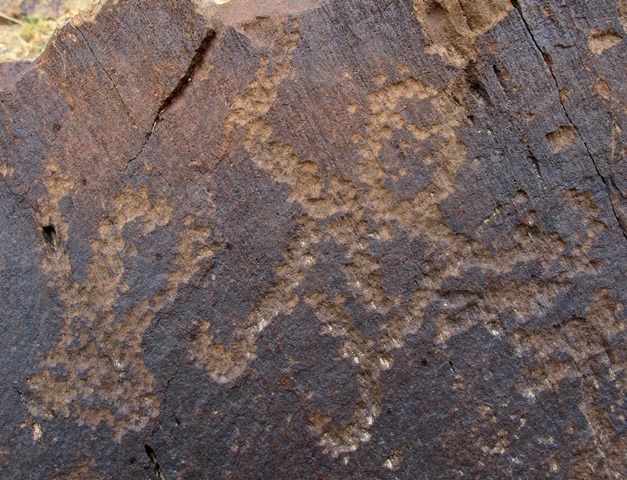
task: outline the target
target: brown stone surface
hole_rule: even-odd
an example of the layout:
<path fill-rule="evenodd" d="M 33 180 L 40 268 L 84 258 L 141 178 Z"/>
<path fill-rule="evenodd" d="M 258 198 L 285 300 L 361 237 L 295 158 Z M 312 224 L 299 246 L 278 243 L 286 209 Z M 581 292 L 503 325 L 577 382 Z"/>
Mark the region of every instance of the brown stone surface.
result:
<path fill-rule="evenodd" d="M 0 478 L 161 478 L 325 478 L 438 479 L 461 478 L 622 478 L 627 470 L 625 407 L 627 238 L 624 1 L 394 0 L 237 0 L 217 8 L 178 0 L 111 0 L 73 20 L 56 35 L 37 62 L 0 66 L 0 310 L 3 326 L 0 336 Z"/>

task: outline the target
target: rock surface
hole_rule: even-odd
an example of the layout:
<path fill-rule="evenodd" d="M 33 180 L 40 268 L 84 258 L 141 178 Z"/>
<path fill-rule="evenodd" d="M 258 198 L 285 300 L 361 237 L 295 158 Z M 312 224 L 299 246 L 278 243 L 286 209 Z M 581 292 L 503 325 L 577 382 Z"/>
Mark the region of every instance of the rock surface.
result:
<path fill-rule="evenodd" d="M 1 478 L 92 479 L 127 478 L 408 478 L 620 478 L 627 470 L 625 433 L 627 226 L 625 27 L 627 8 L 624 1 L 448 0 L 237 0 L 219 7 L 197 5 L 188 0 L 116 0 L 102 3 L 58 32 L 37 62 L 0 67 L 0 301 L 3 327 L 0 336 L 0 474 Z"/>

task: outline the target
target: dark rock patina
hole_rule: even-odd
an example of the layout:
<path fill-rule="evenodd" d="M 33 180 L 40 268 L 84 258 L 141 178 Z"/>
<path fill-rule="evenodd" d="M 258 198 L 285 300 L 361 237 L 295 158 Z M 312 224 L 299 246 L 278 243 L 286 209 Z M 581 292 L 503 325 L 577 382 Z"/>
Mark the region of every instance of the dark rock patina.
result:
<path fill-rule="evenodd" d="M 194 478 L 394 478 L 411 479 L 488 478 L 619 478 L 627 472 L 625 432 L 627 228 L 625 1 L 367 0 L 234 1 L 221 7 L 204 7 L 185 0 L 107 1 L 60 29 L 37 62 L 0 67 L 0 382 L 0 477 L 33 479 Z"/>

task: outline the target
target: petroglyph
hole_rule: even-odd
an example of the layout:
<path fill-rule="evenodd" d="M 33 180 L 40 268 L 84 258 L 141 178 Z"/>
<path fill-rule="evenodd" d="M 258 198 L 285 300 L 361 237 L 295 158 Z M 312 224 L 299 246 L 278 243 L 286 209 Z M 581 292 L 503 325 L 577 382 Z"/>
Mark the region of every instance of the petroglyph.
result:
<path fill-rule="evenodd" d="M 237 379 L 256 356 L 256 341 L 260 333 L 280 314 L 289 314 L 298 303 L 298 298 L 293 292 L 303 278 L 302 270 L 309 263 L 308 251 L 316 236 L 315 230 L 302 228 L 303 234 L 296 237 L 287 248 L 285 264 L 276 271 L 278 282 L 260 297 L 246 319 L 237 328 L 239 339 L 236 344 L 227 346 L 213 343 L 213 335 L 207 331 L 211 325 L 210 319 L 198 321 L 202 331 L 190 345 L 189 353 L 199 367 L 207 370 L 211 378 L 217 382 L 224 383 Z M 255 78 L 246 91 L 235 98 L 227 123 L 227 132 L 239 127 L 246 130 L 244 142 L 252 161 L 259 166 L 275 164 L 272 175 L 276 181 L 289 181 L 293 177 L 285 176 L 298 160 L 289 147 L 269 141 L 272 134 L 272 126 L 263 118 L 274 104 L 281 83 L 290 73 L 290 60 L 299 35 L 298 30 L 283 31 L 281 24 L 269 23 L 269 19 L 262 19 L 264 28 L 274 33 L 270 38 L 279 38 L 272 47 L 272 56 L 263 55 Z M 255 24 L 249 26 L 248 31 L 255 33 Z"/>
<path fill-rule="evenodd" d="M 322 294 L 312 294 L 305 301 L 311 305 L 322 326 L 321 333 L 342 338 L 341 357 L 360 366 L 360 371 L 357 378 L 360 394 L 351 422 L 341 429 L 334 425 L 331 417 L 315 413 L 310 419 L 310 428 L 318 436 L 320 445 L 324 451 L 336 457 L 342 454 L 354 452 L 362 442 L 368 442 L 371 437 L 370 428 L 381 412 L 382 394 L 378 378 L 382 372 L 391 368 L 393 363 L 391 356 L 377 352 L 373 341 L 366 338 L 361 334 L 345 311 L 342 298 L 336 298 L 331 301 Z"/>
<path fill-rule="evenodd" d="M 514 7 L 512 2 L 508 0 L 491 0 L 478 2 L 474 0 L 414 0 L 414 8 L 423 28 L 432 44 L 426 49 L 427 53 L 439 55 L 449 63 L 458 67 L 465 66 L 471 59 L 476 57 L 474 46 L 476 39 L 504 19 Z"/>
<path fill-rule="evenodd" d="M 232 345 L 214 343 L 210 318 L 196 321 L 201 332 L 190 345 L 190 356 L 220 384 L 236 380 L 256 357 L 256 341 L 260 333 L 279 315 L 289 315 L 301 301 L 311 306 L 321 324 L 320 334 L 341 338 L 341 358 L 359 366 L 357 381 L 360 396 L 349 424 L 339 427 L 330 416 L 314 412 L 309 425 L 324 451 L 335 457 L 349 454 L 371 438 L 370 430 L 381 411 L 382 396 L 379 377 L 393 366 L 393 351 L 403 346 L 407 335 L 419 332 L 428 306 L 438 309 L 436 341 L 443 343 L 477 325 L 482 325 L 495 336 L 504 334 L 498 315 L 505 309 L 522 323 L 548 309 L 576 275 L 593 270 L 586 256 L 598 232 L 606 227 L 589 217 L 588 236 L 567 253 L 566 242 L 556 233 L 539 230 L 533 205 L 524 191 L 516 193 L 508 206 L 487 218 L 481 228 L 489 228 L 491 222 L 502 221 L 501 216 L 514 212 L 521 219 L 504 245 L 484 246 L 464 236 L 452 234 L 442 216 L 439 206 L 454 192 L 459 168 L 466 164 L 466 146 L 457 138 L 456 129 L 466 122 L 465 109 L 455 95 L 455 84 L 442 91 L 407 74 L 403 81 L 391 82 L 383 75 L 378 76 L 378 87 L 368 95 L 368 123 L 351 139 L 361 158 L 352 174 L 322 174 L 318 162 L 299 159 L 291 146 L 275 140 L 272 125 L 265 117 L 275 101 L 282 82 L 292 75 L 290 60 L 298 33 L 283 31 L 273 36 L 280 39 L 271 47 L 272 55 L 262 56 L 259 71 L 247 90 L 236 98 L 226 127 L 231 131 L 244 128 L 244 144 L 254 164 L 291 188 L 290 199 L 304 209 L 305 215 L 297 219 L 298 232 L 288 246 L 284 262 L 275 272 L 278 281 L 258 300 L 246 319 L 236 327 L 239 339 Z M 381 261 L 372 251 L 373 240 L 391 245 L 398 232 L 424 241 L 425 273 L 406 299 L 388 294 L 380 274 Z M 346 260 L 340 266 L 345 278 L 345 294 L 330 298 L 325 292 L 308 293 L 303 299 L 297 293 L 304 279 L 319 260 L 317 249 L 322 241 L 343 246 Z M 456 27 L 465 32 L 443 52 L 450 61 L 467 56 L 475 38 L 505 16 L 512 6 L 499 3 L 496 16 L 477 10 Z M 349 297 L 390 320 L 379 326 L 381 335 L 375 339 L 365 338 L 346 311 L 345 303 Z M 408 162 L 418 162 L 433 169 L 428 182 L 411 197 L 401 198 L 387 186 L 407 175 Z M 451 293 L 445 285 L 474 268 L 488 280 L 474 292 Z M 533 263 L 542 257 L 542 272 L 553 280 L 499 281 L 521 265 Z M 401 148 L 399 166 L 383 164 L 384 152 L 395 141 Z M 554 148 L 566 148 L 565 135 L 549 138 Z M 426 119 L 421 125 L 408 120 L 414 108 Z M 461 3 L 433 4 L 429 8 L 461 9 Z M 559 261 L 569 267 L 565 272 L 552 272 Z M 596 207 L 587 196 L 580 211 Z M 563 198 L 566 204 L 582 195 L 568 194 Z M 425 2 L 417 2 L 416 9 L 427 11 Z M 357 107 L 348 104 L 347 111 L 355 113 Z M 445 14 L 461 22 L 462 11 L 457 16 Z"/>
<path fill-rule="evenodd" d="M 624 380 L 627 362 L 610 347 L 626 334 L 627 327 L 624 304 L 613 300 L 607 289 L 600 289 L 586 308 L 584 318 L 572 317 L 566 322 L 553 327 L 529 332 L 522 328 L 514 332 L 511 339 L 521 356 L 530 355 L 535 361 L 526 366 L 520 387 L 525 396 L 533 400 L 547 390 L 556 391 L 560 383 L 568 378 L 582 383 L 584 393 L 579 407 L 586 419 L 593 436 L 598 455 L 606 460 L 605 472 L 620 471 L 620 448 L 608 440 L 613 435 L 611 413 L 619 411 L 625 401 L 620 394 L 614 400 L 615 404 L 609 411 L 599 406 L 597 401 L 598 379 L 607 376 L 616 382 L 616 387 L 623 392 L 626 386 Z M 556 295 L 565 292 L 579 275 L 593 276 L 597 267 L 589 261 L 590 251 L 597 237 L 608 226 L 594 219 L 599 211 L 590 195 L 569 190 L 563 197 L 563 205 L 580 213 L 582 222 L 586 227 L 585 236 L 576 239 L 576 246 L 568 253 L 563 249 L 550 248 L 555 258 L 569 265 L 568 269 L 556 275 L 541 287 L 534 285 L 535 294 L 528 299 L 527 308 L 519 312 L 527 319 L 537 317 L 542 311 L 552 306 Z M 516 305 L 508 295 L 501 295 L 498 301 L 490 298 L 490 303 L 501 308 Z"/>
<path fill-rule="evenodd" d="M 175 297 L 180 285 L 189 281 L 202 262 L 212 257 L 215 247 L 206 244 L 210 231 L 207 226 L 183 229 L 178 242 L 175 270 L 169 275 L 167 286 L 152 297 L 141 301 L 137 307 L 121 316 L 114 313 L 119 299 L 130 289 L 122 280 L 125 269 L 123 258 L 133 256 L 134 246 L 124 242 L 123 233 L 125 226 L 138 221 L 144 236 L 170 223 L 172 209 L 165 198 L 151 199 L 147 188 L 126 189 L 115 199 L 113 212 L 99 222 L 97 236 L 91 242 L 93 255 L 89 265 L 87 279 L 83 285 L 73 281 L 70 258 L 63 246 L 68 237 L 68 226 L 60 214 L 59 202 L 71 193 L 76 184 L 71 177 L 52 170 L 44 182 L 49 192 L 39 200 L 41 221 L 54 226 L 57 237 L 54 248 L 47 248 L 43 267 L 52 285 L 56 287 L 65 306 L 65 321 L 56 347 L 41 358 L 41 372 L 29 378 L 29 407 L 35 415 L 46 418 L 62 415 L 94 428 L 102 422 L 112 427 L 118 440 L 128 431 L 142 429 L 148 420 L 158 414 L 160 401 L 154 393 L 155 378 L 141 359 L 143 334 L 149 328 L 156 313 Z"/>
<path fill-rule="evenodd" d="M 141 350 L 141 335 L 149 325 L 136 318 L 120 321 L 112 311 L 119 297 L 129 289 L 122 281 L 124 267 L 121 258 L 126 247 L 122 234 L 125 224 L 140 218 L 146 233 L 169 222 L 168 205 L 162 199 L 153 205 L 149 200 L 146 188 L 139 191 L 125 190 L 116 200 L 115 210 L 111 216 L 99 222 L 98 237 L 91 242 L 94 253 L 89 267 L 87 280 L 83 286 L 72 281 L 69 257 L 66 252 L 48 251 L 46 273 L 57 288 L 66 306 L 65 322 L 56 348 L 41 359 L 42 372 L 31 377 L 28 382 L 32 392 L 30 403 L 39 414 L 49 417 L 59 414 L 67 417 L 71 415 L 81 423 L 94 427 L 103 422 L 115 428 L 119 438 L 127 429 L 141 429 L 149 418 L 156 415 L 158 401 L 152 393 L 155 378 L 138 357 Z M 59 229 L 61 244 L 67 237 L 67 227 L 58 210 L 58 202 L 69 190 L 61 187 L 71 187 L 70 181 L 51 178 L 48 187 L 50 213 Z"/>
<path fill-rule="evenodd" d="M 480 234 L 511 215 L 519 219 L 508 236 L 486 246 L 464 235 L 453 233 L 444 220 L 440 206 L 455 192 L 459 170 L 468 167 L 466 145 L 458 138 L 457 129 L 467 124 L 466 109 L 457 93 L 460 85 L 452 83 L 442 90 L 415 78 L 402 65 L 400 82 L 380 75 L 363 108 L 368 116 L 363 128 L 350 139 L 359 159 L 352 171 L 323 171 L 316 159 L 300 159 L 290 144 L 278 141 L 267 115 L 277 100 L 282 83 L 294 75 L 290 62 L 299 37 L 295 24 L 272 24 L 265 18 L 263 27 L 273 34 L 257 39 L 251 26 L 252 40 L 261 42 L 268 53 L 261 55 L 255 78 L 244 92 L 235 97 L 226 124 L 227 133 L 243 132 L 243 143 L 253 164 L 290 188 L 289 200 L 302 208 L 303 214 L 293 219 L 297 227 L 283 254 L 283 262 L 274 272 L 276 281 L 255 302 L 246 318 L 234 319 L 236 340 L 229 344 L 217 343 L 210 318 L 200 318 L 194 323 L 200 333 L 188 345 L 189 357 L 217 383 L 229 383 L 241 377 L 257 356 L 256 343 L 261 333 L 280 315 L 290 315 L 301 302 L 310 306 L 320 324 L 320 334 L 340 338 L 340 358 L 359 367 L 355 380 L 360 395 L 348 424 L 339 425 L 333 417 L 313 411 L 307 421 L 324 452 L 343 459 L 371 439 L 371 429 L 382 411 L 381 377 L 394 366 L 394 351 L 404 346 L 408 335 L 417 334 L 431 312 L 435 328 L 434 342 L 443 344 L 479 325 L 497 337 L 504 334 L 501 316 L 505 312 L 521 325 L 547 311 L 578 275 L 595 273 L 588 255 L 598 234 L 608 227 L 589 215 L 581 220 L 587 234 L 579 238 L 564 238 L 557 232 L 541 230 L 533 200 L 523 191 L 514 194 L 507 205 L 500 206 L 477 228 Z M 56 240 L 46 250 L 45 270 L 68 309 L 58 345 L 41 359 L 42 371 L 29 379 L 31 411 L 47 418 L 59 414 L 95 428 L 101 422 L 114 428 L 118 439 L 129 430 L 139 430 L 159 413 L 160 401 L 154 393 L 156 379 L 141 360 L 141 341 L 153 319 L 215 254 L 220 245 L 210 242 L 212 229 L 189 216 L 183 221 L 174 264 L 164 288 L 118 318 L 112 311 L 129 287 L 122 282 L 125 255 L 132 256 L 134 245 L 126 245 L 122 233 L 128 224 L 138 221 L 145 236 L 168 224 L 173 214 L 166 198 L 152 199 L 147 188 L 125 189 L 115 200 L 113 212 L 99 223 L 97 239 L 92 240 L 93 255 L 85 285 L 73 283 L 70 260 L 63 246 L 69 234 L 58 204 L 76 188 L 72 178 L 50 167 L 45 183 L 49 194 L 39 202 L 41 225 L 54 225 Z M 424 270 L 410 289 L 401 295 L 389 293 L 382 271 L 386 266 L 375 250 L 376 244 L 391 249 L 401 235 L 423 244 Z M 322 242 L 342 247 L 343 260 L 338 266 L 343 275 L 342 294 L 301 291 L 306 278 L 319 261 Z M 477 35 L 491 26 L 478 14 L 457 27 L 468 34 L 462 39 L 454 36 L 440 53 L 453 63 L 467 55 Z M 559 364 L 552 370 L 536 371 L 532 365 L 521 390 L 537 396 L 550 377 L 554 383 L 569 373 Z M 383 319 L 372 338 L 365 335 L 346 310 L 348 301 L 357 303 Z M 425 185 L 402 197 L 390 186 L 408 176 L 411 165 L 425 166 Z M 539 343 L 520 331 L 513 338 L 521 355 L 531 351 L 540 364 L 555 343 Z M 575 212 L 594 212 L 597 206 L 588 194 L 567 191 L 562 203 Z M 448 286 L 473 270 L 485 280 L 472 291 L 453 291 Z M 518 267 L 539 261 L 538 278 L 506 281 Z M 555 151 L 570 147 L 568 131 L 546 136 Z M 397 164 L 384 163 L 391 145 L 398 149 Z M 357 113 L 356 105 L 346 105 L 347 112 Z M 435 8 L 461 8 L 460 3 Z M 498 8 L 502 18 L 510 8 Z M 590 355 L 603 354 L 597 347 Z M 415 8 L 426 9 L 424 1 Z"/>
<path fill-rule="evenodd" d="M 538 253 L 554 247 L 551 234 L 532 236 L 522 228 L 518 233 L 520 241 L 495 257 L 463 236 L 452 234 L 443 220 L 438 205 L 454 192 L 457 172 L 466 159 L 466 148 L 457 138 L 455 129 L 465 122 L 464 110 L 452 93 L 454 87 L 441 91 L 408 75 L 404 81 L 391 83 L 382 75 L 379 79 L 379 87 L 369 95 L 369 120 L 362 134 L 352 137 L 361 157 L 354 177 L 337 175 L 323 176 L 316 162 L 300 160 L 291 147 L 273 139 L 273 126 L 264 118 L 277 96 L 281 82 L 291 75 L 290 56 L 295 46 L 296 34 L 283 32 L 269 57 L 263 56 L 256 77 L 246 91 L 235 99 L 227 127 L 232 131 L 238 127 L 245 129 L 244 143 L 253 161 L 258 167 L 271 173 L 275 181 L 289 184 L 291 189 L 290 200 L 302 206 L 307 215 L 298 219 L 299 232 L 288 247 L 283 265 L 275 272 L 279 281 L 259 299 L 245 321 L 236 328 L 240 339 L 233 345 L 214 344 L 210 319 L 198 320 L 201 332 L 190 345 L 190 355 L 216 382 L 229 382 L 239 377 L 256 355 L 256 339 L 277 315 L 288 315 L 301 300 L 311 305 L 321 323 L 321 333 L 342 338 L 342 357 L 359 365 L 358 385 L 361 396 L 350 424 L 340 428 L 334 425 L 333 419 L 316 413 L 310 419 L 310 425 L 324 450 L 334 456 L 352 452 L 370 438 L 370 429 L 381 410 L 380 375 L 392 366 L 392 351 L 403 346 L 407 334 L 417 332 L 422 324 L 426 307 L 435 302 L 441 302 L 438 338 L 444 342 L 454 335 L 462 333 L 478 320 L 464 319 L 464 311 L 476 298 L 444 299 L 443 282 L 470 267 L 506 272 L 517 263 L 537 258 Z M 347 292 L 369 309 L 392 318 L 381 326 L 382 336 L 376 340 L 366 340 L 344 310 L 345 298 L 329 298 L 323 293 L 310 294 L 304 300 L 295 293 L 317 260 L 316 247 L 322 239 L 346 247 L 346 261 L 341 267 L 345 275 Z M 379 274 L 380 262 L 369 250 L 373 239 L 389 243 L 399 228 L 411 236 L 425 239 L 427 258 L 431 257 L 424 278 L 406 301 L 388 295 Z M 403 165 L 394 172 L 382 163 L 382 151 L 401 132 L 418 146 L 402 145 L 404 157 L 433 167 L 431 181 L 411 198 L 401 200 L 385 184 L 408 174 Z M 417 125 L 407 120 L 407 110 L 413 108 L 429 112 L 430 121 Z M 551 295 L 531 285 L 522 293 L 521 304 L 529 302 L 529 298 Z M 485 324 L 492 321 L 486 313 Z"/>
<path fill-rule="evenodd" d="M 13 166 L 10 165 L 3 162 L 0 162 L 0 176 L 5 177 L 10 177 L 14 174 L 14 170 Z"/>
<path fill-rule="evenodd" d="M 613 66 L 627 45 L 615 7 L 602 2 L 429 0 L 367 1 L 358 0 L 242 1 L 198 12 L 192 3 L 157 0 L 151 9 L 111 0 L 84 26 L 86 43 L 69 27 L 36 63 L 3 67 L 2 110 L 9 121 L 0 134 L 0 181 L 4 181 L 0 262 L 5 333 L 2 338 L 7 410 L 0 469 L 10 479 L 25 471 L 49 478 L 139 478 L 150 470 L 157 476 L 189 478 L 212 475 L 270 478 L 279 466 L 288 478 L 417 476 L 508 477 L 619 478 L 625 464 L 625 263 L 620 192 L 624 192 L 621 77 Z M 206 50 L 197 48 L 209 25 L 216 35 Z M 157 35 L 140 35 L 164 19 Z"/>
<path fill-rule="evenodd" d="M 299 302 L 299 297 L 295 294 L 295 290 L 304 278 L 306 270 L 315 260 L 311 247 L 318 239 L 319 233 L 314 225 L 304 223 L 301 234 L 296 236 L 288 246 L 285 255 L 286 262 L 277 269 L 275 273 L 279 279 L 273 286 L 258 298 L 253 309 L 244 322 L 236 327 L 239 338 L 236 344 L 227 346 L 213 342 L 213 335 L 208 331 L 212 323 L 208 320 L 201 320 L 197 322 L 201 332 L 190 344 L 189 352 L 199 368 L 206 369 L 213 380 L 220 383 L 227 383 L 236 379 L 243 374 L 249 363 L 255 358 L 256 342 L 261 332 L 279 315 L 289 315 Z"/>
<path fill-rule="evenodd" d="M 362 159 L 355 178 L 334 176 L 324 181 L 315 162 L 300 160 L 289 146 L 273 140 L 273 127 L 264 117 L 272 106 L 282 81 L 291 75 L 290 58 L 299 34 L 292 32 L 279 33 L 271 57 L 263 56 L 256 77 L 246 91 L 235 99 L 227 126 L 231 131 L 238 127 L 246 129 L 244 143 L 253 161 L 258 167 L 271 173 L 275 181 L 289 184 L 291 191 L 290 200 L 300 204 L 307 214 L 298 220 L 298 234 L 289 245 L 285 256 L 286 262 L 274 272 L 280 280 L 258 300 L 245 322 L 236 328 L 240 338 L 235 344 L 227 346 L 212 343 L 211 320 L 197 321 L 202 333 L 190 344 L 190 356 L 218 382 L 229 382 L 240 376 L 255 357 L 255 343 L 260 333 L 277 315 L 290 313 L 301 299 L 294 293 L 317 260 L 316 245 L 322 238 L 343 245 L 348 249 L 347 262 L 343 269 L 349 291 L 371 309 L 384 314 L 399 303 L 398 299 L 389 298 L 377 273 L 379 262 L 367 249 L 371 241 L 367 228 L 372 219 L 378 224 L 379 238 L 392 238 L 392 222 L 443 241 L 442 231 L 425 231 L 420 225 L 442 225 L 437 204 L 453 191 L 456 170 L 465 157 L 465 148 L 456 138 L 454 129 L 463 119 L 462 111 L 449 94 L 410 77 L 391 86 L 385 77 L 380 78 L 381 87 L 370 94 L 370 118 L 364 137 L 355 137 Z M 387 352 L 378 355 L 376 345 L 363 341 L 347 315 L 337 321 L 352 332 L 344 341 L 346 348 L 345 356 L 359 359 L 362 372 L 359 383 L 363 404 L 354 414 L 354 423 L 343 429 L 334 428 L 331 421 L 311 420 L 313 430 L 319 433 L 321 446 L 334 455 L 355 450 L 359 443 L 370 439 L 369 429 L 379 414 L 378 375 L 392 365 Z M 419 143 L 438 138 L 437 149 L 421 152 L 425 162 L 436 165 L 433 182 L 411 200 L 400 202 L 384 185 L 389 176 L 380 160 L 380 151 L 395 132 L 404 130 Z M 403 119 L 401 103 L 413 100 L 427 101 L 434 123 L 417 126 Z M 391 326 L 396 326 L 406 334 L 417 329 L 416 320 L 412 328 L 400 319 L 388 327 L 392 332 L 381 342 L 393 348 L 401 345 L 401 335 Z M 330 318 L 340 307 L 324 298 L 317 314 L 327 330 L 335 328 Z M 407 308 L 413 311 L 427 300 L 419 292 Z M 308 303 L 316 302 L 310 297 Z"/>
<path fill-rule="evenodd" d="M 379 78 L 380 87 L 369 95 L 369 121 L 364 134 L 352 137 L 362 156 L 354 177 L 323 177 L 316 162 L 299 160 L 290 146 L 273 141 L 271 125 L 263 119 L 277 95 L 280 77 L 266 78 L 265 60 L 257 78 L 240 101 L 248 103 L 255 116 L 247 117 L 238 110 L 230 117 L 247 129 L 246 145 L 256 165 L 272 174 L 274 179 L 291 187 L 290 199 L 305 208 L 306 216 L 299 220 L 300 232 L 289 248 L 285 264 L 276 272 L 280 280 L 265 298 L 274 299 L 269 309 L 266 300 L 260 300 L 244 327 L 238 327 L 242 339 L 236 346 L 211 345 L 210 321 L 202 323 L 203 334 L 193 343 L 190 353 L 199 365 L 207 369 L 214 380 L 224 382 L 236 379 L 255 356 L 255 341 L 259 333 L 279 314 L 288 314 L 301 300 L 310 305 L 321 323 L 321 334 L 342 338 L 341 357 L 360 366 L 358 385 L 361 396 L 350 423 L 342 427 L 336 426 L 330 417 L 315 412 L 310 419 L 310 427 L 324 450 L 335 457 L 353 452 L 370 438 L 370 429 L 381 412 L 380 376 L 393 365 L 392 352 L 403 346 L 406 336 L 420 330 L 428 305 L 438 305 L 436 341 L 444 343 L 480 323 L 494 335 L 503 335 L 498 314 L 508 309 L 521 323 L 547 310 L 577 275 L 593 271 L 587 256 L 597 233 L 607 227 L 592 217 L 586 219 L 588 234 L 566 255 L 566 243 L 557 233 L 541 231 L 536 225 L 537 216 L 525 192 L 518 192 L 505 210 L 498 210 L 483 223 L 482 229 L 513 211 L 521 218 L 507 246 L 482 246 L 463 236 L 452 234 L 443 220 L 438 206 L 455 191 L 457 172 L 466 159 L 466 148 L 457 138 L 455 131 L 465 120 L 464 111 L 449 89 L 442 92 L 411 77 L 397 83 L 389 83 L 385 77 Z M 368 308 L 391 319 L 380 327 L 383 334 L 376 340 L 366 339 L 345 311 L 345 297 L 330 298 L 320 291 L 300 300 L 294 292 L 317 260 L 316 247 L 321 239 L 345 246 L 347 262 L 342 265 L 348 293 Z M 388 295 L 378 272 L 382 262 L 368 251 L 373 239 L 389 243 L 399 228 L 411 236 L 425 239 L 428 262 L 424 277 L 407 301 Z M 420 161 L 435 169 L 430 182 L 411 199 L 399 199 L 385 184 L 406 174 L 402 166 L 394 173 L 383 164 L 381 152 L 399 132 L 409 133 L 419 146 L 414 150 L 405 144 L 404 158 Z M 488 284 L 476 292 L 454 295 L 443 284 L 473 268 L 494 279 L 499 288 Z M 508 282 L 504 285 L 496 280 L 511 273 L 517 266 L 533 262 L 542 257 L 544 274 L 556 277 L 551 281 Z M 596 207 L 589 196 L 568 191 L 563 202 L 582 212 L 596 211 Z M 418 108 L 431 111 L 432 123 L 417 125 L 405 120 L 403 110 Z M 566 271 L 554 275 L 555 261 L 570 266 Z M 289 75 L 289 69 L 282 64 L 274 68 L 284 78 Z M 289 55 L 279 48 L 278 61 L 285 62 Z"/>
<path fill-rule="evenodd" d="M 620 34 L 614 30 L 610 29 L 611 30 L 596 31 L 590 35 L 588 42 L 589 47 L 591 51 L 597 55 L 603 53 L 604 51 L 617 45 L 623 40 Z"/>
<path fill-rule="evenodd" d="M 546 391 L 556 392 L 563 381 L 570 380 L 580 384 L 583 392 L 579 406 L 594 440 L 594 449 L 584 456 L 576 470 L 582 473 L 589 470 L 593 458 L 604 458 L 602 469 L 609 478 L 614 476 L 610 473 L 620 471 L 626 440 L 611 441 L 615 433 L 612 424 L 619 420 L 619 414 L 624 408 L 624 397 L 620 392 L 625 392 L 625 376 L 627 363 L 621 355 L 614 352 L 611 346 L 620 342 L 626 333 L 627 318 L 624 305 L 613 300 L 606 288 L 597 291 L 593 300 L 586 309 L 586 318 L 573 318 L 566 323 L 551 329 L 544 329 L 532 333 L 520 331 L 514 334 L 514 341 L 518 343 L 522 354 L 532 355 L 535 361 L 526 368 L 524 375 L 527 396 L 533 400 Z M 607 378 L 616 383 L 617 392 L 611 400 L 609 408 L 601 403 L 607 403 L 608 399 L 600 399 L 599 382 Z"/>
<path fill-rule="evenodd" d="M 386 332 L 377 342 L 364 342 L 346 314 L 328 308 L 328 300 L 315 302 L 312 298 L 307 299 L 323 323 L 322 333 L 344 337 L 351 348 L 344 347 L 343 357 L 353 359 L 363 372 L 359 385 L 366 414 L 358 409 L 351 424 L 341 429 L 332 426 L 329 419 L 316 419 L 312 427 L 320 436 L 322 445 L 335 456 L 352 451 L 366 438 L 372 419 L 376 419 L 381 409 L 378 377 L 391 366 L 393 350 L 402 347 L 408 334 L 417 332 L 421 325 L 428 305 L 437 305 L 440 310 L 436 323 L 438 328 L 435 341 L 443 343 L 477 325 L 482 325 L 494 335 L 503 335 L 503 330 L 499 318 L 504 311 L 508 311 L 523 324 L 554 306 L 556 296 L 567 291 L 572 279 L 583 273 L 593 274 L 595 266 L 591 266 L 587 256 L 597 233 L 607 227 L 590 219 L 588 235 L 567 255 L 565 244 L 556 234 L 541 232 L 527 223 L 532 216 L 521 214 L 525 221 L 514 232 L 512 245 L 495 252 L 465 243 L 451 244 L 452 249 L 433 262 L 446 264 L 443 268 L 430 270 L 428 275 L 413 293 L 410 301 L 393 308 L 389 313 L 393 320 L 381 328 Z M 477 268 L 486 279 L 492 277 L 496 280 L 511 273 L 516 266 L 531 262 L 542 257 L 546 275 L 555 276 L 552 280 L 521 282 L 510 281 L 495 287 L 489 281 L 475 292 L 451 293 L 444 284 L 466 271 Z M 554 264 L 560 260 L 570 267 L 560 274 L 553 274 Z M 575 194 L 567 193 L 564 201 L 569 203 Z M 578 205 L 582 212 L 590 211 L 590 206 Z"/>
<path fill-rule="evenodd" d="M 620 379 L 627 365 L 624 360 L 615 357 L 606 347 L 616 338 L 625 332 L 624 315 L 624 305 L 614 302 L 606 290 L 599 290 L 586 310 L 586 318 L 574 318 L 557 328 L 531 332 L 519 331 L 514 334 L 514 341 L 518 343 L 521 352 L 533 355 L 537 361 L 528 367 L 525 378 L 528 391 L 535 397 L 545 390 L 551 390 L 565 378 L 576 378 L 581 379 L 592 372 L 592 364 L 609 364 L 612 375 Z"/>
<path fill-rule="evenodd" d="M 547 134 L 546 137 L 550 148 L 553 153 L 559 153 L 564 151 L 571 147 L 575 143 L 576 137 L 576 132 L 574 127 L 570 126 L 561 126 L 557 129 Z"/>

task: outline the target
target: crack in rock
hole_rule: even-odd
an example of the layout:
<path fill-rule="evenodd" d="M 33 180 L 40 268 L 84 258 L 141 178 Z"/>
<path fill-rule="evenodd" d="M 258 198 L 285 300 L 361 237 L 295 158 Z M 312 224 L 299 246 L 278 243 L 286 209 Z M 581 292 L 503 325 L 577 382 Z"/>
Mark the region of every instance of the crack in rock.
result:
<path fill-rule="evenodd" d="M 623 237 L 627 240 L 627 232 L 621 223 L 612 196 L 612 189 L 607 178 L 603 176 L 593 155 L 588 144 L 585 140 L 578 127 L 571 117 L 560 95 L 560 87 L 559 82 L 551 66 L 545 59 L 544 53 L 539 45 L 525 16 L 519 0 L 511 0 L 516 9 L 535 47 L 543 59 L 557 90 L 558 98 L 564 114 L 574 130 L 577 136 L 581 141 L 585 149 L 587 154 L 590 159 L 597 174 L 603 183 L 608 193 L 608 199 L 613 213 Z"/>
<path fill-rule="evenodd" d="M 131 163 L 140 157 L 151 138 L 160 120 L 163 113 L 185 90 L 191 82 L 198 68 L 202 62 L 212 40 L 215 36 L 215 31 L 209 28 L 203 39 L 199 44 L 185 72 L 180 78 L 178 83 L 166 98 L 162 102 L 158 109 L 150 130 L 145 136 L 142 146 L 139 151 L 132 159 L 128 161 L 124 170 L 127 171 Z"/>

